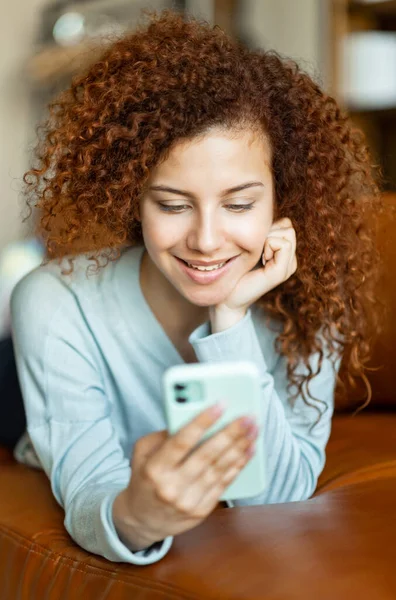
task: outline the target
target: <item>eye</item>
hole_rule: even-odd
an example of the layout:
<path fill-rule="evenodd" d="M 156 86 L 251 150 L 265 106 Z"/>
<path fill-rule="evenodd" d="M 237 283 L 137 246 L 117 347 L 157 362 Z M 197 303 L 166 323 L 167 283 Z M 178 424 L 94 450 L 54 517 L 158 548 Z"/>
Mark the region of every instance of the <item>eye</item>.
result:
<path fill-rule="evenodd" d="M 228 208 L 235 212 L 242 212 L 250 210 L 253 208 L 254 203 L 250 203 L 250 204 L 241 205 L 233 204 L 226 205 L 227 207 Z"/>
<path fill-rule="evenodd" d="M 161 211 L 166 212 L 176 213 L 180 213 L 184 210 L 190 208 L 189 205 L 169 205 L 159 202 L 158 204 Z M 249 204 L 230 204 L 224 206 L 233 212 L 244 212 L 252 209 L 255 203 L 253 202 Z"/>
<path fill-rule="evenodd" d="M 160 203 L 159 204 L 160 210 L 164 211 L 165 212 L 173 212 L 175 213 L 180 212 L 184 209 L 190 207 L 187 205 L 168 205 Z"/>

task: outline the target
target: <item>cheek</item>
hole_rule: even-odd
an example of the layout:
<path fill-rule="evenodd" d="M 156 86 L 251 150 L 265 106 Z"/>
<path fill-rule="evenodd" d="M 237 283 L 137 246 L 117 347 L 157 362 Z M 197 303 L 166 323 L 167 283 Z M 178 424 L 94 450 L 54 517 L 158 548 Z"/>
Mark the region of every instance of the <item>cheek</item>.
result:
<path fill-rule="evenodd" d="M 142 231 L 144 240 L 146 247 L 156 248 L 157 250 L 165 249 L 173 245 L 180 237 L 180 228 L 175 227 L 169 220 L 165 221 L 160 217 L 149 217 L 149 216 L 142 220 Z"/>
<path fill-rule="evenodd" d="M 260 253 L 262 250 L 270 228 L 271 224 L 266 224 L 256 218 L 244 226 L 239 227 L 235 232 L 235 239 L 237 239 L 240 245 L 254 254 Z"/>

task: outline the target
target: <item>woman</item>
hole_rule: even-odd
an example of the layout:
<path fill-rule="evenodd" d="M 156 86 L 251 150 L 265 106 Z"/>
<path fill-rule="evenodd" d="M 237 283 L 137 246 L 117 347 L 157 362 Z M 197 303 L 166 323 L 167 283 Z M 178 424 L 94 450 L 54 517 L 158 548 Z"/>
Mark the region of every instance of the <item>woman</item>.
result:
<path fill-rule="evenodd" d="M 258 427 L 245 415 L 196 448 L 206 429 L 217 419 L 222 409 L 206 411 L 173 436 L 166 434 L 161 391 L 161 374 L 171 365 L 185 362 L 247 359 L 256 363 L 261 373 L 263 434 L 268 486 L 259 497 L 228 501 L 229 507 L 302 500 L 311 497 L 325 462 L 325 448 L 330 434 L 335 384 L 344 346 L 351 347 L 346 363 L 351 379 L 364 376 L 372 328 L 377 326 L 373 295 L 378 257 L 374 245 L 375 217 L 382 208 L 361 134 L 353 130 L 332 99 L 292 62 L 283 61 L 275 52 L 250 51 L 208 25 L 168 12 L 153 17 L 147 26 L 117 42 L 53 104 L 36 165 L 25 176 L 31 204 L 40 210 L 40 228 L 51 260 L 21 280 L 12 297 L 13 336 L 29 434 L 38 462 L 50 478 L 54 496 L 65 511 L 65 527 L 79 545 L 111 560 L 148 565 L 167 554 L 174 536 L 198 525 L 215 508 L 222 493 L 252 456 Z"/>

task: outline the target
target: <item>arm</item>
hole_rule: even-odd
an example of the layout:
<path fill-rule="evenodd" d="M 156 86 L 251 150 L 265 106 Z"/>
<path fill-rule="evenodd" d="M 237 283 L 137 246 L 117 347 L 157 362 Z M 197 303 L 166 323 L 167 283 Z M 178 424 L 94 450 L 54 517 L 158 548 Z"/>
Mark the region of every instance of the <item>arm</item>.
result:
<path fill-rule="evenodd" d="M 113 520 L 113 503 L 129 483 L 131 472 L 129 458 L 124 455 L 111 419 L 112 407 L 106 395 L 98 367 L 98 350 L 80 311 L 73 293 L 48 271 L 36 270 L 23 279 L 13 291 L 11 310 L 16 360 L 25 406 L 28 432 L 43 468 L 50 480 L 52 491 L 57 501 L 65 510 L 65 527 L 71 536 L 82 548 L 111 560 L 137 564 L 149 564 L 162 558 L 171 546 L 172 538 L 167 538 L 149 548 L 134 552 L 120 538 Z"/>
<path fill-rule="evenodd" d="M 210 362 L 228 360 L 250 360 L 256 364 L 261 375 L 261 383 L 263 398 L 262 410 L 263 436 L 268 473 L 268 486 L 261 495 L 253 498 L 235 500 L 234 505 L 248 505 L 276 503 L 303 500 L 309 498 L 315 490 L 318 478 L 325 464 L 325 449 L 330 433 L 334 405 L 333 401 L 336 376 L 330 358 L 324 356 L 321 371 L 310 383 L 309 388 L 313 397 L 318 398 L 320 402 L 308 400 L 323 412 L 325 402 L 328 408 L 313 430 L 309 432 L 310 427 L 318 418 L 318 411 L 306 405 L 301 397 L 297 398 L 293 410 L 289 403 L 287 389 L 286 358 L 280 356 L 271 374 L 268 369 L 255 329 L 250 308 L 244 317 L 227 329 L 211 334 L 209 323 L 200 326 L 191 335 L 189 339 L 200 362 Z M 318 359 L 314 354 L 309 361 L 315 373 Z M 336 371 L 339 367 L 340 358 L 336 363 Z M 304 372 L 305 366 L 301 365 L 300 372 Z"/>

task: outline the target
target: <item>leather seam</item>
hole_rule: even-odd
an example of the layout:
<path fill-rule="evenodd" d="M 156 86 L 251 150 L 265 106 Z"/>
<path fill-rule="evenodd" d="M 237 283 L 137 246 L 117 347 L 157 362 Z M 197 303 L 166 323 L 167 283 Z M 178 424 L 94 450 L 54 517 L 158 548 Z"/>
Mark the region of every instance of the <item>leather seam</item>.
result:
<path fill-rule="evenodd" d="M 175 594 L 173 597 L 183 600 L 199 600 L 201 596 L 186 595 L 183 591 L 176 590 L 167 584 L 160 582 L 155 586 L 149 584 L 148 579 L 141 579 L 134 574 L 125 574 L 126 579 L 121 579 L 113 577 L 114 571 L 107 571 L 92 565 L 87 565 L 87 568 L 84 569 L 74 564 L 80 562 L 57 553 L 40 545 L 33 541 L 27 544 L 28 539 L 22 536 L 22 535 L 0 525 L 0 530 L 1 534 L 12 539 L 17 542 L 19 546 L 30 552 L 44 557 L 57 565 L 60 563 L 71 566 L 74 570 L 85 574 L 89 573 L 107 581 L 111 580 L 105 573 L 112 574 L 111 581 L 132 585 L 141 589 L 144 585 L 144 589 L 168 593 L 171 592 Z M 139 567 L 148 565 L 136 565 L 129 563 L 120 563 L 122 564 Z M 118 562 L 108 561 L 112 564 L 119 566 Z M 98 554 L 98 558 L 105 558 L 99 556 Z M 91 554 L 95 557 L 97 555 Z"/>
<path fill-rule="evenodd" d="M 396 460 L 392 460 L 366 467 L 362 467 L 350 472 L 338 476 L 336 475 L 315 489 L 315 494 L 324 493 L 331 490 L 349 486 L 358 483 L 363 483 L 367 481 L 372 481 L 377 479 L 386 478 L 394 476 L 393 471 L 389 476 L 388 471 L 395 469 Z M 359 479 L 356 481 L 356 477 L 362 477 L 369 475 L 366 479 Z"/>

